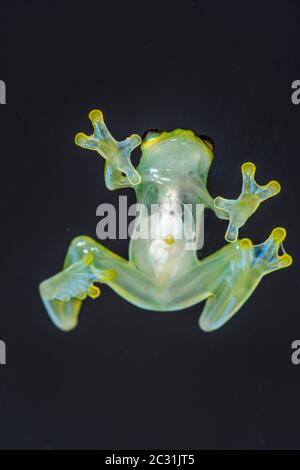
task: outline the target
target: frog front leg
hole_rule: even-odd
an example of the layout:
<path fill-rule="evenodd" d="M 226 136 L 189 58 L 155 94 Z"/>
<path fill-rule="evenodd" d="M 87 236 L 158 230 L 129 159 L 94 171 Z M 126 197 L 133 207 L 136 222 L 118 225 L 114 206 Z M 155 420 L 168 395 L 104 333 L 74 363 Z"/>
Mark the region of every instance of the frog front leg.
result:
<path fill-rule="evenodd" d="M 261 202 L 279 193 L 281 188 L 279 183 L 274 180 L 263 186 L 261 186 L 254 180 L 256 168 L 254 164 L 250 162 L 246 162 L 241 166 L 243 182 L 241 193 L 237 199 L 226 199 L 219 196 L 214 199 L 214 206 L 211 205 L 211 207 L 219 218 L 230 220 L 229 222 L 225 236 L 226 241 L 231 242 L 237 241 L 239 230 L 247 220 L 258 208 Z"/>
<path fill-rule="evenodd" d="M 89 136 L 83 133 L 78 133 L 75 138 L 75 142 L 78 146 L 95 151 L 105 159 L 105 182 L 108 189 L 112 190 L 127 187 L 132 187 L 138 185 L 141 181 L 141 177 L 131 163 L 130 156 L 133 149 L 140 145 L 141 139 L 137 134 L 133 134 L 129 137 L 122 141 L 118 141 L 114 139 L 108 130 L 104 121 L 102 112 L 99 110 L 94 110 L 89 113 L 89 117 L 92 123 L 95 132 Z"/>
<path fill-rule="evenodd" d="M 219 328 L 227 322 L 240 308 L 247 300 L 264 276 L 276 270 L 288 267 L 292 262 L 291 256 L 284 252 L 282 243 L 287 233 L 284 228 L 278 227 L 273 230 L 269 237 L 264 243 L 254 246 L 249 239 L 243 239 L 226 246 L 218 252 L 210 257 L 210 266 L 208 266 L 207 273 L 211 280 L 213 294 L 207 299 L 206 304 L 200 317 L 199 324 L 202 330 L 209 332 Z M 218 268 L 222 268 L 222 272 L 217 280 Z M 283 251 L 283 255 L 278 254 L 280 247 Z"/>

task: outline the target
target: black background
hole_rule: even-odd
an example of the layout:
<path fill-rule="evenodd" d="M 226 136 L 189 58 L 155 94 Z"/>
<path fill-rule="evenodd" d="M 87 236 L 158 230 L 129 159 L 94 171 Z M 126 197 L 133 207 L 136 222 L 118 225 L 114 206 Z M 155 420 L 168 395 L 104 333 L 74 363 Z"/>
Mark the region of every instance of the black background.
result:
<path fill-rule="evenodd" d="M 300 107 L 291 103 L 291 82 L 300 78 L 299 36 L 300 6 L 298 1 L 270 2 L 206 1 L 98 2 L 79 4 L 56 1 L 0 2 L 0 78 L 7 83 L 7 105 L 0 106 L 1 204 L 1 285 L 0 338 L 7 343 L 7 366 L 0 366 L 0 447 L 4 448 L 213 449 L 276 449 L 299 448 L 300 367 L 291 364 L 291 342 L 300 338 L 299 285 L 299 209 Z M 88 111 L 100 107 L 113 134 L 118 140 L 152 127 L 168 130 L 179 127 L 210 135 L 216 142 L 215 158 L 209 179 L 209 188 L 213 196 L 236 197 L 241 189 L 240 164 L 249 160 L 257 164 L 257 179 L 262 184 L 277 178 L 283 187 L 280 195 L 264 203 L 240 232 L 257 243 L 261 243 L 275 226 L 286 226 L 288 235 L 285 247 L 294 257 L 293 267 L 267 276 L 238 314 L 220 330 L 209 335 L 199 330 L 197 323 L 203 304 L 175 313 L 158 313 L 139 310 L 103 286 L 101 299 L 85 301 L 77 329 L 68 334 L 61 333 L 49 320 L 38 296 L 38 283 L 59 271 L 71 238 L 83 234 L 95 237 L 96 207 L 103 202 L 118 203 L 119 194 L 127 194 L 134 203 L 134 195 L 129 191 L 108 192 L 103 184 L 103 161 L 73 144 L 76 131 L 90 132 Z M 226 224 L 207 214 L 203 257 L 222 246 Z M 127 256 L 127 242 L 111 241 L 104 244 L 123 256 Z"/>

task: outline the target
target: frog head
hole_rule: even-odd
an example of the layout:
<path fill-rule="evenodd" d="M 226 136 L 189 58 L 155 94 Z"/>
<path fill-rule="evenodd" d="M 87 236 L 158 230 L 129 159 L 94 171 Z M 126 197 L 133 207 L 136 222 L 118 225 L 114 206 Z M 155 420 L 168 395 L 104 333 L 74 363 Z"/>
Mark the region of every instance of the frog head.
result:
<path fill-rule="evenodd" d="M 141 146 L 142 154 L 141 160 L 139 166 L 139 171 L 142 173 L 149 171 L 156 173 L 165 178 L 174 177 L 184 179 L 200 178 L 206 180 L 207 176 L 213 157 L 213 153 L 214 145 L 212 139 L 206 136 L 201 136 L 196 134 L 190 130 L 176 129 L 170 132 L 167 132 L 156 129 L 150 129 L 144 134 Z"/>

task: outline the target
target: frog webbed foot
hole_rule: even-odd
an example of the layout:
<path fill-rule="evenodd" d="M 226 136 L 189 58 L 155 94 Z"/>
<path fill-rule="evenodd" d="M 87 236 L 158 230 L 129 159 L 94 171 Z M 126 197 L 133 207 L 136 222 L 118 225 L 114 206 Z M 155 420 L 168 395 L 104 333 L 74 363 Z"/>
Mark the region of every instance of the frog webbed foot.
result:
<path fill-rule="evenodd" d="M 99 270 L 92 265 L 94 257 L 91 253 L 87 253 L 81 260 L 75 262 L 64 269 L 64 270 L 48 279 L 40 284 L 40 294 L 45 307 L 50 317 L 56 326 L 65 331 L 69 331 L 75 327 L 78 320 L 78 316 L 82 301 L 87 297 L 95 299 L 100 295 L 100 289 L 94 285 L 94 282 L 107 282 L 113 276 L 113 272 L 109 270 Z"/>
<path fill-rule="evenodd" d="M 106 160 L 105 179 L 108 189 L 116 189 L 122 187 L 138 185 L 141 181 L 141 177 L 132 164 L 130 159 L 131 153 L 141 143 L 141 139 L 137 134 L 133 134 L 129 137 L 122 141 L 118 141 L 114 139 L 108 130 L 104 121 L 102 112 L 99 110 L 92 110 L 89 115 L 91 121 L 95 132 L 89 136 L 83 133 L 78 133 L 75 138 L 75 143 L 81 147 L 96 151 L 99 154 Z"/>
<path fill-rule="evenodd" d="M 253 247 L 254 252 L 253 265 L 262 274 L 260 275 L 265 275 L 279 269 L 285 268 L 291 265 L 292 261 L 292 257 L 285 252 L 283 245 L 283 241 L 286 236 L 286 230 L 282 227 L 278 227 L 272 230 L 270 235 L 265 242 L 262 243 Z M 283 253 L 281 256 L 279 253 L 280 249 Z"/>
<path fill-rule="evenodd" d="M 60 300 L 65 302 L 69 301 L 71 297 L 83 300 L 88 296 L 95 298 L 100 295 L 100 290 L 92 284 L 93 282 L 99 280 L 91 265 L 93 258 L 93 254 L 88 254 L 83 257 L 83 259 L 74 263 L 61 272 L 55 275 L 51 278 L 41 284 L 40 288 L 44 297 L 50 300 L 55 299 Z"/>
<path fill-rule="evenodd" d="M 274 196 L 281 191 L 280 184 L 276 181 L 272 181 L 263 186 L 258 185 L 254 178 L 256 169 L 255 165 L 251 162 L 247 162 L 242 165 L 243 186 L 240 196 L 235 200 L 231 200 L 220 197 L 216 197 L 214 201 L 214 207 L 226 216 L 224 218 L 230 219 L 225 236 L 226 241 L 230 242 L 234 242 L 238 239 L 239 228 L 243 226 L 247 220 L 257 209 L 262 201 Z"/>

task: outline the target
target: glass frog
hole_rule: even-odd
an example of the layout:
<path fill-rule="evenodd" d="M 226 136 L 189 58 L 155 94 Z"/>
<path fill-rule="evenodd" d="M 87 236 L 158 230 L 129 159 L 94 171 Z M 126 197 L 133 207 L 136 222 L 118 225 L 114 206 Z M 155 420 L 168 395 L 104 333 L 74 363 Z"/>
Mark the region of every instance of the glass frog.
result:
<path fill-rule="evenodd" d="M 65 259 L 62 271 L 40 284 L 40 293 L 44 306 L 55 325 L 65 331 L 73 329 L 77 324 L 82 302 L 88 297 L 95 299 L 100 295 L 100 289 L 95 283 L 106 284 L 122 297 L 133 304 L 144 309 L 160 311 L 174 311 L 186 308 L 206 300 L 199 322 L 200 327 L 207 332 L 215 330 L 225 324 L 242 306 L 265 275 L 279 269 L 289 266 L 293 259 L 284 251 L 282 243 L 286 236 L 285 228 L 275 227 L 264 243 L 255 245 L 247 238 L 238 239 L 239 230 L 263 201 L 277 194 L 281 186 L 274 180 L 261 187 L 255 180 L 255 165 L 249 161 L 242 165 L 242 191 L 237 199 L 226 199 L 222 197 L 212 197 L 207 190 L 207 177 L 213 158 L 213 141 L 207 137 L 196 135 L 193 131 L 177 129 L 167 133 L 154 129 L 147 132 L 143 139 L 134 134 L 122 141 L 115 140 L 105 125 L 101 110 L 92 110 L 89 115 L 94 131 L 90 136 L 80 133 L 76 135 L 75 142 L 78 146 L 95 151 L 105 159 L 104 179 L 108 189 L 135 188 L 137 200 L 147 208 L 154 204 L 163 208 L 154 236 L 147 239 L 132 236 L 129 248 L 129 261 L 112 252 L 90 237 L 84 236 L 76 237 L 71 243 Z M 186 239 L 175 236 L 176 227 L 185 222 L 176 208 L 177 203 L 191 207 L 191 215 L 197 234 L 199 222 L 193 209 L 199 204 L 214 211 L 216 216 L 228 222 L 225 235 L 226 245 L 203 260 L 198 259 L 196 250 L 186 249 Z M 131 162 L 131 152 L 141 144 L 142 155 L 136 169 Z M 174 223 L 168 234 L 164 227 L 166 218 L 173 218 Z M 141 213 L 135 224 L 140 224 L 142 219 L 149 216 Z"/>

